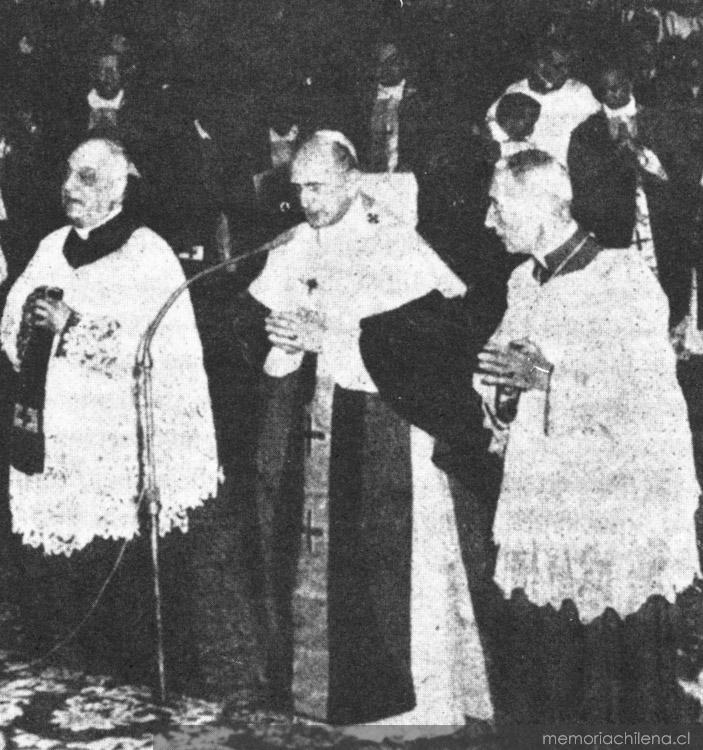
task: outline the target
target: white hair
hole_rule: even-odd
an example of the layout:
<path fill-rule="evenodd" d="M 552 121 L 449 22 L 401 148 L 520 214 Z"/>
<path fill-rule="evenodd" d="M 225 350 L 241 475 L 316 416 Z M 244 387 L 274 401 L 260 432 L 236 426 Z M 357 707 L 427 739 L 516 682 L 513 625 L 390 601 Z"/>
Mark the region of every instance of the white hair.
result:
<path fill-rule="evenodd" d="M 130 162 L 122 146 L 114 140 L 107 138 L 97 137 L 86 140 L 75 149 L 71 157 L 79 153 L 84 153 L 93 159 L 99 167 L 101 175 L 109 184 L 111 196 L 114 201 L 121 204 L 127 188 L 128 177 L 130 170 Z"/>
<path fill-rule="evenodd" d="M 535 149 L 527 149 L 519 152 L 506 159 L 500 161 L 496 166 L 496 175 L 502 174 L 530 188 L 538 191 L 562 203 L 570 205 L 573 196 L 571 182 L 566 168 L 550 155 L 545 152 Z"/>

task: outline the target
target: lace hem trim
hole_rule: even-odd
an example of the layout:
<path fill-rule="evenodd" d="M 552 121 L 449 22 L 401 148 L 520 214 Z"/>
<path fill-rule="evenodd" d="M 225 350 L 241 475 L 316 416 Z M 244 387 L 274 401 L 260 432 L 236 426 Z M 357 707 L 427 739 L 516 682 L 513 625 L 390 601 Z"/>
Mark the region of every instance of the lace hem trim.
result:
<path fill-rule="evenodd" d="M 582 622 L 587 623 L 601 615 L 606 608 L 611 607 L 622 617 L 635 613 L 652 595 L 661 595 L 673 603 L 677 594 L 687 588 L 700 573 L 695 540 L 691 539 L 687 544 L 675 547 L 655 543 L 656 553 L 646 546 L 646 539 L 636 550 L 623 544 L 621 548 L 606 554 L 601 548 L 591 546 L 580 552 L 537 550 L 499 552 L 494 579 L 508 597 L 516 589 L 522 589 L 527 597 L 537 605 L 550 604 L 558 609 L 564 600 L 571 599 L 577 606 Z"/>

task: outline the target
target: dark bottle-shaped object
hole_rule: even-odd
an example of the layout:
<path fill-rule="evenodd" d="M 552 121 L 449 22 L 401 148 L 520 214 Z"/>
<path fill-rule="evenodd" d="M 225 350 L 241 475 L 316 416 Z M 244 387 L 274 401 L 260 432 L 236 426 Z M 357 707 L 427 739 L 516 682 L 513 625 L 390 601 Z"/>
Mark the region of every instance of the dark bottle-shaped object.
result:
<path fill-rule="evenodd" d="M 53 347 L 55 334 L 51 330 L 35 326 L 31 318 L 31 311 L 36 300 L 41 299 L 60 301 L 63 297 L 63 290 L 55 287 L 39 286 L 29 295 L 23 307 L 23 317 L 18 335 L 17 348 L 20 365 L 17 394 L 15 402 L 11 442 L 11 464 L 18 470 L 28 474 L 42 473 L 44 469 L 45 448 L 44 437 L 43 412 L 45 400 L 47 370 Z"/>

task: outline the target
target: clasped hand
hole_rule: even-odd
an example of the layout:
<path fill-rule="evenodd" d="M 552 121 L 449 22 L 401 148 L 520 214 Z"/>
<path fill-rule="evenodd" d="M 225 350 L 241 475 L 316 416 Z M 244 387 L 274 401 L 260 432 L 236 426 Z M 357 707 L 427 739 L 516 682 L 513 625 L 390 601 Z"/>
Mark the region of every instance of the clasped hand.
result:
<path fill-rule="evenodd" d="M 30 319 L 33 326 L 51 331 L 53 333 L 59 333 L 63 331 L 67 324 L 72 311 L 70 307 L 63 301 L 44 299 L 36 299 L 31 307 L 29 311 Z"/>
<path fill-rule="evenodd" d="M 323 337 L 327 329 L 324 316 L 313 311 L 300 309 L 296 312 L 273 312 L 266 318 L 265 327 L 271 344 L 280 348 L 289 354 L 303 351 L 310 352 L 320 352 L 322 348 Z"/>
<path fill-rule="evenodd" d="M 660 161 L 654 152 L 644 146 L 627 133 L 624 133 L 618 139 L 618 144 L 619 148 L 630 153 L 640 169 L 662 181 L 668 181 L 668 176 Z"/>
<path fill-rule="evenodd" d="M 487 385 L 501 386 L 505 389 L 512 389 L 516 391 L 531 390 L 547 390 L 553 367 L 535 344 L 527 339 L 511 342 L 506 348 L 490 344 L 478 355 L 479 363 L 479 372 L 483 375 L 482 382 Z"/>

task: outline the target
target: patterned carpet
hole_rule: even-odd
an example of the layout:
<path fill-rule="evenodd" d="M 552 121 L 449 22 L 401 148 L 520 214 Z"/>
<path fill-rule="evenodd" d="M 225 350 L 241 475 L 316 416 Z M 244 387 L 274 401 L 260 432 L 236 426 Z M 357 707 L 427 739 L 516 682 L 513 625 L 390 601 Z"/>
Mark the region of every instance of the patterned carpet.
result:
<path fill-rule="evenodd" d="M 19 662 L 6 652 L 0 652 L 3 674 L 0 680 L 0 747 L 28 750 L 158 750 L 236 748 L 243 750 L 314 749 L 360 750 L 379 747 L 378 743 L 362 741 L 345 736 L 329 728 L 300 720 L 290 721 L 283 717 L 241 707 L 236 712 L 228 711 L 225 721 L 221 704 L 183 697 L 165 706 L 156 705 L 148 688 L 120 684 L 108 677 L 90 676 L 80 671 L 59 667 L 41 667 Z M 487 725 L 476 724 L 459 731 L 449 737 L 409 742 L 387 741 L 384 747 L 436 750 L 491 749 L 496 747 Z"/>
<path fill-rule="evenodd" d="M 0 750 L 146 750 L 162 750 L 234 748 L 240 750 L 377 750 L 380 744 L 357 740 L 322 725 L 262 711 L 252 690 L 255 646 L 254 623 L 248 611 L 248 599 L 237 571 L 243 567 L 239 556 L 246 530 L 242 528 L 236 504 L 223 495 L 197 516 L 197 525 L 205 540 L 195 564 L 198 573 L 197 588 L 201 613 L 197 635 L 201 646 L 200 659 L 205 677 L 204 694 L 219 700 L 183 698 L 161 707 L 154 702 L 150 688 L 121 683 L 112 678 L 85 673 L 78 649 L 74 653 L 70 647 L 54 663 L 28 664 L 22 658 L 24 637 L 17 608 L 4 599 L 15 569 L 0 549 L 0 648 L 0 694 Z M 473 722 L 449 737 L 414 741 L 386 741 L 381 747 L 396 750 L 496 750 L 495 736 L 485 723 Z"/>
<path fill-rule="evenodd" d="M 169 724 L 191 726 L 212 725 L 218 720 L 219 709 L 216 704 L 190 699 L 182 699 L 167 707 L 157 707 L 153 703 L 148 689 L 132 686 L 120 685 L 105 677 L 93 677 L 78 671 L 57 667 L 38 668 L 11 660 L 6 653 L 0 653 L 4 667 L 4 674 L 0 684 L 0 722 L 6 746 L 30 750 L 141 750 L 154 746 L 154 733 L 157 728 Z"/>

